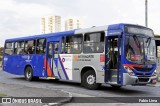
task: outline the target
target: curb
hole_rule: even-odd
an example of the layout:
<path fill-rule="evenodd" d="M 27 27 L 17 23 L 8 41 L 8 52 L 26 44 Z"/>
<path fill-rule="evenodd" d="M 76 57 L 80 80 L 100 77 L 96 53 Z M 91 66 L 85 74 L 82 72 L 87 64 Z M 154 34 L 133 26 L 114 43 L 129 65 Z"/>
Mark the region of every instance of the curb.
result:
<path fill-rule="evenodd" d="M 151 84 L 147 86 L 156 87 L 160 87 L 160 83 L 156 84 L 153 85 Z"/>
<path fill-rule="evenodd" d="M 63 90 L 60 91 L 67 94 L 68 94 L 68 98 L 67 96 L 66 99 L 60 100 L 56 102 L 58 103 L 49 103 L 46 105 L 42 105 L 45 106 L 59 106 L 65 104 L 63 103 L 67 103 L 71 101 L 73 97 L 71 93 Z"/>

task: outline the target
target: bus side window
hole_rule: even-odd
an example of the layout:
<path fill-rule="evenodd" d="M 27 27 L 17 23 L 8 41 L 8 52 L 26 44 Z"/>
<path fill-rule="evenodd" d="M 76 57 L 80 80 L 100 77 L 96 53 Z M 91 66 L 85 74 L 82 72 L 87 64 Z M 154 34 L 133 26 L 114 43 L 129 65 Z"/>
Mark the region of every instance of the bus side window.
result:
<path fill-rule="evenodd" d="M 82 49 L 82 40 L 83 36 L 81 35 L 73 35 L 72 39 L 71 48 L 71 53 L 76 54 L 77 54 L 81 53 Z"/>
<path fill-rule="evenodd" d="M 21 42 L 16 42 L 15 45 L 15 54 L 24 54 L 24 41 L 19 41 Z"/>
<path fill-rule="evenodd" d="M 39 39 L 37 40 L 36 51 L 37 54 L 44 54 L 46 51 L 46 39 L 42 38 L 44 39 Z"/>
<path fill-rule="evenodd" d="M 5 44 L 5 55 L 12 55 L 13 53 L 14 43 L 13 42 L 9 42 Z"/>
<path fill-rule="evenodd" d="M 104 51 L 104 43 L 105 33 L 103 32 L 97 32 L 95 33 L 85 34 L 84 39 L 83 52 L 86 53 L 103 53 Z"/>
<path fill-rule="evenodd" d="M 160 58 L 160 46 L 158 44 L 157 49 L 157 57 Z"/>
<path fill-rule="evenodd" d="M 58 54 L 59 44 L 60 43 L 57 43 L 53 46 L 55 46 L 54 49 L 54 54 Z"/>
<path fill-rule="evenodd" d="M 25 53 L 28 54 L 34 54 L 35 52 L 35 40 L 28 40 L 30 41 L 25 41 Z"/>
<path fill-rule="evenodd" d="M 70 54 L 71 52 L 71 44 L 72 40 L 71 42 L 72 38 L 73 37 L 69 36 L 67 37 L 66 38 L 66 44 L 65 42 L 66 49 L 65 53 Z"/>
<path fill-rule="evenodd" d="M 62 37 L 61 50 L 62 55 L 64 52 L 65 54 L 65 44 L 64 46 L 65 42 L 65 37 Z"/>
<path fill-rule="evenodd" d="M 65 39 L 63 36 L 62 41 L 61 53 L 65 53 L 70 54 L 70 53 L 74 54 L 78 54 L 81 53 L 82 49 L 82 40 L 83 36 L 81 35 L 71 35 L 73 36 L 68 36 L 66 37 L 66 41 L 65 43 Z"/>

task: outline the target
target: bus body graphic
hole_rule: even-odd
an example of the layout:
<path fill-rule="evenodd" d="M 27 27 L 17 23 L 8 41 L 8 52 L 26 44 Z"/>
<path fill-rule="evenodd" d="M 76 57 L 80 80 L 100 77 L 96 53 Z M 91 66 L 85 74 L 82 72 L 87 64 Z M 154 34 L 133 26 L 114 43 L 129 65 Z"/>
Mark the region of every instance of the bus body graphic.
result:
<path fill-rule="evenodd" d="M 120 87 L 126 85 L 141 85 L 152 84 L 156 82 L 157 76 L 155 72 L 156 68 L 156 54 L 155 41 L 153 40 L 154 34 L 152 30 L 148 28 L 142 26 L 129 24 L 114 24 L 106 26 L 99 27 L 95 27 L 84 29 L 78 29 L 69 31 L 54 33 L 38 35 L 26 37 L 12 39 L 8 39 L 5 41 L 3 59 L 3 70 L 9 73 L 17 75 L 24 75 L 27 80 L 32 80 L 36 78 L 42 77 L 51 79 L 64 80 L 68 80 L 79 81 L 84 86 L 89 89 L 97 89 L 101 83 L 105 83 L 109 84 L 114 87 Z"/>
<path fill-rule="evenodd" d="M 44 65 L 45 69 L 47 72 L 47 76 L 50 77 L 54 76 L 54 72 L 52 71 L 50 70 L 52 70 L 49 63 L 46 59 L 45 57 L 44 59 Z M 47 66 L 47 70 L 46 68 Z"/>

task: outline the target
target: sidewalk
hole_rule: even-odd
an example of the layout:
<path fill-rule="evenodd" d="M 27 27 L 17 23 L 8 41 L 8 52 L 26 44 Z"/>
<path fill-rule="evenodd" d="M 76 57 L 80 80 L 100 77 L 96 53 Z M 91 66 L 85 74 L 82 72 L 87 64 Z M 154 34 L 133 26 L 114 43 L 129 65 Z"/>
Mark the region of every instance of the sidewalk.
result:
<path fill-rule="evenodd" d="M 155 83 L 157 84 L 150 84 L 147 86 L 159 87 L 160 87 L 160 82 Z"/>
<path fill-rule="evenodd" d="M 154 85 L 157 86 L 159 86 L 160 88 L 160 82 L 158 82 Z"/>
<path fill-rule="evenodd" d="M 22 98 L 20 97 L 25 98 L 32 98 L 33 96 L 33 100 L 35 98 L 41 98 L 41 97 L 47 101 L 52 101 L 48 103 L 44 103 L 40 104 L 42 103 L 36 104 L 39 105 L 58 105 L 58 104 L 67 102 L 71 101 L 72 97 L 72 95 L 70 93 L 59 90 L 52 90 L 40 88 L 36 88 L 19 85 L 9 84 L 1 83 L 0 81 L 0 97 L 12 97 L 17 98 L 15 97 Z M 49 97 L 54 97 L 52 98 L 48 98 Z M 8 106 L 9 104 L 5 104 Z M 17 105 L 21 105 L 23 104 L 19 104 Z M 35 104 L 34 104 L 34 106 L 37 105 Z M 12 104 L 10 104 L 10 105 L 14 105 Z M 47 98 L 45 98 L 46 96 Z M 3 105 L 5 105 L 4 103 Z M 51 100 L 48 100 L 49 99 Z"/>

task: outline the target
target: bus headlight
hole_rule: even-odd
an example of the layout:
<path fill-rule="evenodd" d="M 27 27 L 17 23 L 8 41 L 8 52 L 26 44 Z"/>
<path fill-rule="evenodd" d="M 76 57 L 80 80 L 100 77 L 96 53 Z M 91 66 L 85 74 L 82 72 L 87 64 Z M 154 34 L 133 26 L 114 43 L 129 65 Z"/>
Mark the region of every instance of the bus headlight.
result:
<path fill-rule="evenodd" d="M 135 75 L 134 73 L 129 67 L 125 66 L 124 65 L 124 69 L 128 72 L 128 74 L 132 76 Z"/>
<path fill-rule="evenodd" d="M 155 70 L 152 75 L 155 76 L 157 75 L 157 71 Z"/>

